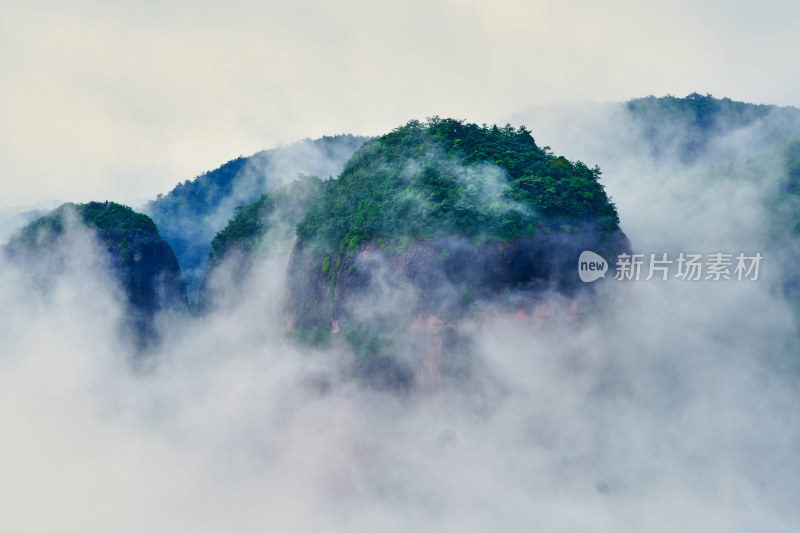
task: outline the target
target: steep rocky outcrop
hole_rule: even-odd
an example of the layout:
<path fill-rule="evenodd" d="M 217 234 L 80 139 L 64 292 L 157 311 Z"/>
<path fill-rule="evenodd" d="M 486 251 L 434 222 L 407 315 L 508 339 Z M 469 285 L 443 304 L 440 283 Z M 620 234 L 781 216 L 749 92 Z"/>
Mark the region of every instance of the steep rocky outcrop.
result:
<path fill-rule="evenodd" d="M 43 277 L 57 276 L 64 265 L 69 263 L 69 255 L 78 252 L 69 247 L 70 234 L 83 226 L 90 231 L 105 254 L 107 266 L 119 285 L 127 314 L 125 329 L 134 336 L 141 347 L 153 340 L 153 318 L 160 311 L 185 311 L 187 307 L 186 292 L 175 255 L 169 245 L 161 238 L 155 225 L 150 218 L 122 205 L 111 202 L 91 202 L 84 204 L 65 204 L 27 225 L 14 235 L 7 246 L 7 254 L 11 259 L 31 266 L 32 271 Z"/>
<path fill-rule="evenodd" d="M 435 117 L 424 124 L 414 121 L 361 147 L 353 156 L 337 179 L 326 183 L 325 191 L 309 206 L 297 229 L 298 238 L 290 260 L 286 308 L 291 326 L 306 331 L 321 327 L 343 328 L 377 315 L 392 316 L 392 321 L 409 322 L 421 314 L 447 321 L 462 318 L 479 301 L 524 308 L 547 290 L 570 294 L 588 287 L 579 280 L 577 265 L 580 252 L 590 249 L 607 257 L 612 264 L 615 255 L 631 248 L 619 226 L 616 210 L 599 182 L 599 170 L 556 156 L 537 146 L 528 130 L 480 126 Z"/>
<path fill-rule="evenodd" d="M 340 327 L 359 321 L 367 315 L 408 323 L 420 316 L 434 316 L 449 323 L 468 316 L 476 303 L 491 303 L 501 309 L 530 311 L 545 293 L 556 292 L 569 296 L 593 288 L 579 280 L 577 267 L 579 254 L 585 250 L 596 250 L 611 258 L 622 252 L 630 252 L 630 243 L 621 231 L 606 239 L 599 238 L 588 226 L 568 232 L 558 231 L 519 238 L 509 242 L 492 242 L 476 245 L 465 238 L 456 236 L 413 240 L 402 249 L 383 241 L 371 240 L 332 258 L 322 253 L 309 253 L 303 240 L 296 242 L 289 264 L 288 296 L 285 308 L 292 328 L 308 328 L 336 324 Z"/>

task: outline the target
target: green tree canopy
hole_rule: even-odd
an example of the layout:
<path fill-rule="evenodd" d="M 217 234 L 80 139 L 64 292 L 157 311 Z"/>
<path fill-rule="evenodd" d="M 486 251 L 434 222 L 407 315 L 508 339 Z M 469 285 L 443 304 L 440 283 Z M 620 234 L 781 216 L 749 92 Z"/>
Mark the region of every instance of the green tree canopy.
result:
<path fill-rule="evenodd" d="M 537 146 L 529 130 L 523 127 L 475 125 L 456 120 L 433 117 L 426 122 L 412 121 L 388 134 L 364 144 L 346 164 L 338 179 L 327 182 L 323 192 L 309 207 L 297 230 L 299 238 L 316 241 L 329 249 L 344 249 L 374 238 L 412 238 L 439 235 L 462 235 L 479 241 L 492 240 L 509 241 L 550 228 L 593 223 L 601 233 L 607 234 L 619 228 L 617 212 L 598 180 L 600 171 L 555 155 Z"/>

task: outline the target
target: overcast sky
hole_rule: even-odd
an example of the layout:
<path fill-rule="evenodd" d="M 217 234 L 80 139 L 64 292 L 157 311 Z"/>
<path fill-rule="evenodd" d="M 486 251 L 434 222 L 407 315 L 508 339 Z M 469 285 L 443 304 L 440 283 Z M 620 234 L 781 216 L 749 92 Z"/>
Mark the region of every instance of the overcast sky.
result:
<path fill-rule="evenodd" d="M 796 31 L 800 8 L 795 0 L 646 2 L 641 0 L 484 1 L 260 1 L 206 2 L 176 0 L 109 3 L 80 0 L 71 2 L 2 0 L 0 7 L 0 208 L 54 199 L 66 201 L 115 200 L 135 205 L 231 158 L 298 139 L 347 132 L 376 135 L 412 119 L 438 114 L 480 122 L 505 122 L 516 111 L 538 105 L 617 101 L 639 96 L 705 92 L 751 102 L 800 106 L 800 37 Z"/>

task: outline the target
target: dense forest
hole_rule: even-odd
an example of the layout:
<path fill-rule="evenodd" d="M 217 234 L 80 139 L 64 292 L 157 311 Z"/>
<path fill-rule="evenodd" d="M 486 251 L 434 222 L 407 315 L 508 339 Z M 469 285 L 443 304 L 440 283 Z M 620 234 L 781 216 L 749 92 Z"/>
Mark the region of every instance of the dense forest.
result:
<path fill-rule="evenodd" d="M 363 146 L 347 163 L 340 177 L 327 183 L 323 195 L 311 204 L 297 230 L 299 239 L 318 241 L 331 251 L 352 248 L 372 238 L 415 238 L 439 235 L 462 235 L 478 242 L 498 240 L 506 242 L 556 228 L 567 228 L 592 221 L 601 233 L 608 234 L 618 229 L 618 215 L 599 181 L 600 170 L 555 155 L 538 147 L 528 129 L 469 124 L 459 121 L 434 117 L 424 123 L 413 121 Z"/>

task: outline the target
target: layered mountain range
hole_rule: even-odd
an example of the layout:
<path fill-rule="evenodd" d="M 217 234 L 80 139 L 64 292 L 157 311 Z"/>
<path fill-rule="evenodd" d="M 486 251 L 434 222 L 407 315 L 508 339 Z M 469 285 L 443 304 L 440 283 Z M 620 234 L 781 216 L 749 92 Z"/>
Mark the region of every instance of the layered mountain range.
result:
<path fill-rule="evenodd" d="M 424 122 L 412 121 L 376 139 L 347 135 L 311 140 L 237 159 L 179 185 L 145 206 L 146 215 L 112 202 L 64 205 L 18 230 L 4 250 L 13 260 L 48 266 L 38 276 L 57 275 L 57 261 L 44 260 L 75 224 L 91 230 L 120 286 L 131 328 L 143 346 L 154 332 L 152 319 L 164 310 L 208 312 L 221 302 L 247 298 L 238 282 L 253 275 L 253 267 L 265 253 L 284 253 L 285 277 L 282 306 L 287 331 L 304 344 L 344 342 L 357 357 L 374 362 L 391 353 L 414 325 L 451 324 L 470 319 L 489 307 L 502 312 L 533 313 L 544 296 L 558 294 L 572 301 L 593 288 L 579 280 L 576 266 L 579 253 L 589 249 L 609 259 L 632 250 L 615 207 L 602 185 L 601 169 L 557 155 L 537 142 L 529 129 L 480 125 L 435 117 Z M 768 201 L 774 214 L 772 236 L 783 243 L 785 269 L 797 256 L 797 161 L 798 109 L 758 106 L 694 94 L 684 98 L 642 98 L 625 103 L 624 110 L 641 129 L 654 158 L 675 150 L 684 162 L 701 158 L 718 139 L 758 126 L 765 149 L 757 152 L 763 158 L 779 159 L 787 179 Z M 368 371 L 403 376 L 411 371 L 384 362 Z M 797 294 L 797 278 L 786 274 L 785 290 Z M 753 163 L 730 160 L 733 170 Z M 226 269 L 227 283 L 214 282 Z"/>

